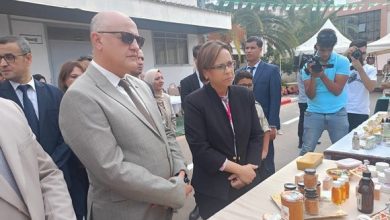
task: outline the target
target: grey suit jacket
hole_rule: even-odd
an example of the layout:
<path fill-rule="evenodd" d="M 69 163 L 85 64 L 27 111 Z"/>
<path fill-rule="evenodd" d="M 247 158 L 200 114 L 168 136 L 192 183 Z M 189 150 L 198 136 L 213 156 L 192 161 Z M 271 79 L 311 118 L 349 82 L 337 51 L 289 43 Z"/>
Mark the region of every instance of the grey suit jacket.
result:
<path fill-rule="evenodd" d="M 28 124 L 23 112 L 16 103 L 0 98 L 0 146 L 6 159 L 20 192 L 22 197 L 18 195 L 4 178 L 0 174 L 0 219 L 25 220 L 23 219 L 40 220 L 71 220 L 76 219 L 73 209 L 72 204 L 62 172 L 56 166 L 49 155 L 43 149 L 36 140 Z"/>
<path fill-rule="evenodd" d="M 68 90 L 63 98 L 60 109 L 60 127 L 64 138 L 81 161 L 86 167 L 90 181 L 90 187 L 88 197 L 88 219 L 116 220 L 159 219 L 171 219 L 171 210 L 164 207 L 179 208 L 183 206 L 185 198 L 184 187 L 184 182 L 173 176 L 185 167 L 184 161 L 175 139 L 171 136 L 167 138 L 159 111 L 149 88 L 144 82 L 131 76 L 125 77 L 140 96 L 159 130 L 154 129 L 137 109 L 129 102 L 128 98 L 119 92 L 92 64 L 86 71 Z"/>

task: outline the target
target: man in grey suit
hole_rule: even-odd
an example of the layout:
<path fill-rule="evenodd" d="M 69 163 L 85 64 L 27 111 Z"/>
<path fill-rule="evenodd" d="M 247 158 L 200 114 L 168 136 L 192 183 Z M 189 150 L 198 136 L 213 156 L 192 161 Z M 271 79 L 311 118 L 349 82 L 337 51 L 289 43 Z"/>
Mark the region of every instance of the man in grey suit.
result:
<path fill-rule="evenodd" d="M 126 74 L 135 71 L 137 67 L 138 51 L 145 40 L 139 36 L 136 24 L 126 15 L 116 12 L 101 12 L 94 16 L 91 22 L 91 32 L 90 37 L 93 48 L 93 59 L 85 73 L 68 89 L 62 101 L 60 109 L 60 127 L 65 140 L 86 167 L 90 182 L 88 197 L 88 219 L 101 220 L 131 220 L 143 219 L 148 220 L 172 218 L 172 210 L 183 206 L 186 197 L 193 189 L 184 182 L 185 168 L 183 157 L 173 136 L 166 135 L 160 114 L 149 87 L 141 80 Z"/>

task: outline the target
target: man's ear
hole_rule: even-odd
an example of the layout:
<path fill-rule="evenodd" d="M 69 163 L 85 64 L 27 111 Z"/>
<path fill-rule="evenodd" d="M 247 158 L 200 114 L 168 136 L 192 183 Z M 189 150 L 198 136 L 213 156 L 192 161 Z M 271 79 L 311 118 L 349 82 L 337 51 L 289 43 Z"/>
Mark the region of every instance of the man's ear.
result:
<path fill-rule="evenodd" d="M 90 36 L 91 42 L 94 48 L 98 49 L 99 51 L 102 47 L 102 39 L 100 34 L 96 32 L 91 32 Z"/>

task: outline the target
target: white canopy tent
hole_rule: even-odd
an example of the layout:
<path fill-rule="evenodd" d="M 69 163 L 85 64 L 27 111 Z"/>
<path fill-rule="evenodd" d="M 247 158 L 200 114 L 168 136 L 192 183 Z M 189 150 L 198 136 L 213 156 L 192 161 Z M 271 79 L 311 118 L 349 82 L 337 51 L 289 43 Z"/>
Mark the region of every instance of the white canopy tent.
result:
<path fill-rule="evenodd" d="M 334 50 L 338 53 L 343 53 L 349 48 L 349 44 L 352 42 L 342 34 L 340 32 L 329 19 L 325 22 L 325 23 L 316 34 L 311 37 L 311 38 L 299 46 L 295 49 L 295 54 L 298 55 L 303 53 L 308 54 L 312 54 L 314 51 L 314 45 L 316 44 L 317 40 L 316 38 L 319 32 L 323 29 L 333 29 L 336 33 L 337 38 L 337 42 L 334 48 Z"/>
<path fill-rule="evenodd" d="M 390 53 L 390 33 L 378 40 L 370 43 L 367 46 L 367 53 L 378 55 L 388 53 Z"/>

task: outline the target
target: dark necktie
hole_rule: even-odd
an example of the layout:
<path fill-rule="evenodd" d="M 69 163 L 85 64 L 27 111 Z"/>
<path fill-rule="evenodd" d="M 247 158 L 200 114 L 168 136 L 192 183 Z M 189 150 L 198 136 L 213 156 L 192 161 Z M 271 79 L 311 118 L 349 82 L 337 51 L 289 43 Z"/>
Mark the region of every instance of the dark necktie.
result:
<path fill-rule="evenodd" d="M 257 67 L 252 66 L 254 67 L 248 67 L 249 70 L 252 75 L 253 75 L 254 71 L 254 69 Z"/>
<path fill-rule="evenodd" d="M 33 105 L 30 99 L 28 98 L 27 91 L 30 86 L 31 85 L 25 84 L 27 85 L 19 85 L 18 88 L 22 93 L 23 95 L 23 110 L 28 122 L 28 123 L 32 130 L 35 135 L 36 135 L 37 139 L 39 139 L 39 121 L 34 109 Z"/>
<path fill-rule="evenodd" d="M 126 92 L 129 96 L 130 98 L 133 102 L 136 107 L 139 111 L 145 118 L 158 132 L 157 127 L 154 122 L 150 115 L 144 106 L 131 90 L 130 87 L 129 83 L 126 80 L 122 79 L 121 79 L 118 85 L 122 87 Z"/>

